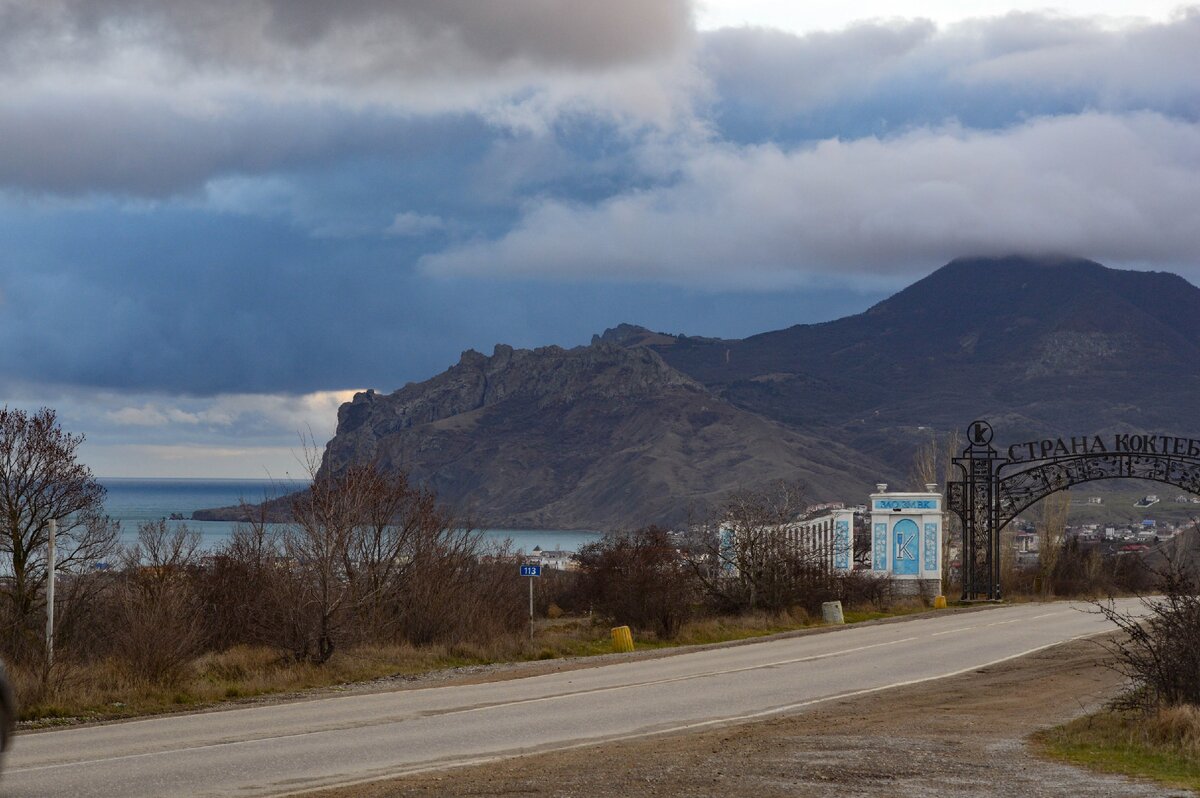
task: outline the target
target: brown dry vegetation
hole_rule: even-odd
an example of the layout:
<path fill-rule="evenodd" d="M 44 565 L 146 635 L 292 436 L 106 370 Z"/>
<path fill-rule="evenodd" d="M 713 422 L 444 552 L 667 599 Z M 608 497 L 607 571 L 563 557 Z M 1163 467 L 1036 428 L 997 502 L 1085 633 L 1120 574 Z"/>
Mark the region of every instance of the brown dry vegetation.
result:
<path fill-rule="evenodd" d="M 508 635 L 485 643 L 428 644 L 365 644 L 338 650 L 321 665 L 295 659 L 272 647 L 239 645 L 217 652 L 204 653 L 181 665 L 171 681 L 149 680 L 132 672 L 128 663 L 114 656 L 84 664 L 75 662 L 57 666 L 48 687 L 37 671 L 18 668 L 11 675 L 18 693 L 26 699 L 21 706 L 21 718 L 32 726 L 86 722 L 201 708 L 219 703 L 383 680 L 381 686 L 394 685 L 423 674 L 502 663 L 597 656 L 612 653 L 610 625 L 604 618 L 564 618 L 540 621 L 534 641 L 523 634 Z M 801 607 L 782 613 L 759 613 L 698 619 L 686 623 L 670 641 L 650 632 L 638 633 L 636 643 L 638 651 L 720 643 L 820 627 Z M 847 622 L 851 623 L 922 612 L 928 608 L 917 599 L 894 603 L 885 613 L 870 606 L 847 610 Z"/>
<path fill-rule="evenodd" d="M 1108 710 L 1051 730 L 1039 738 L 1045 752 L 1065 760 L 1108 771 L 1149 776 L 1170 784 L 1200 789 L 1200 584 L 1193 552 L 1178 552 L 1192 556 L 1163 555 L 1164 564 L 1153 569 L 1155 598 L 1142 598 L 1144 613 L 1121 612 L 1111 602 L 1098 604 L 1099 611 L 1123 632 L 1109 644 L 1116 670 L 1128 680 L 1129 690 L 1113 701 Z"/>

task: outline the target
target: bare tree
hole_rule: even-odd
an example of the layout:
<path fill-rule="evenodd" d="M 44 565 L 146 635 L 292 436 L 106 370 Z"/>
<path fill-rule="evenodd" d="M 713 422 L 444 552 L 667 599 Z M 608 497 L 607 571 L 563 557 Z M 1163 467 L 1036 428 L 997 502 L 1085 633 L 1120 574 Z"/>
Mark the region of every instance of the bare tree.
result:
<path fill-rule="evenodd" d="M 580 569 L 580 593 L 596 611 L 615 622 L 655 631 L 660 639 L 674 639 L 693 610 L 696 594 L 694 572 L 687 564 L 667 531 L 654 525 L 630 532 L 613 534 L 582 547 L 575 557 Z"/>
<path fill-rule="evenodd" d="M 795 605 L 812 606 L 837 590 L 830 566 L 832 552 L 803 539 L 799 532 L 798 522 L 806 510 L 802 489 L 797 485 L 781 482 L 766 490 L 746 490 L 735 492 L 707 519 L 693 529 L 685 551 L 703 588 L 718 605 L 731 610 L 783 610 Z"/>
<path fill-rule="evenodd" d="M 0 408 L 0 567 L 8 576 L 0 585 L 0 626 L 5 654 L 23 662 L 42 651 L 38 629 L 44 605 L 48 532 L 51 518 L 59 523 L 56 570 L 66 573 L 84 573 L 113 552 L 119 528 L 103 514 L 104 490 L 87 466 L 77 461 L 77 450 L 84 436 L 67 433 L 58 424 L 55 411 L 46 407 L 31 414 L 7 407 Z"/>
<path fill-rule="evenodd" d="M 285 640 L 297 659 L 321 663 L 328 660 L 344 633 L 357 565 L 352 558 L 354 531 L 361 517 L 364 501 L 361 490 L 360 469 L 353 468 L 335 476 L 316 474 L 307 489 L 291 500 L 291 523 L 286 526 L 281 536 L 281 547 L 288 569 L 281 576 L 283 587 L 290 596 L 278 607 L 284 614 L 279 620 Z"/>
<path fill-rule="evenodd" d="M 943 463 L 945 456 L 944 448 L 936 436 L 931 435 L 929 439 L 915 451 L 910 466 L 909 479 L 913 490 L 918 491 L 924 490 L 926 484 L 938 482 L 944 472 Z"/>
<path fill-rule="evenodd" d="M 1121 611 L 1112 599 L 1096 603 L 1097 611 L 1116 625 L 1122 634 L 1106 645 L 1116 657 L 1116 668 L 1130 679 L 1133 689 L 1115 702 L 1118 706 L 1148 710 L 1179 705 L 1200 705 L 1200 596 L 1200 580 L 1195 569 L 1198 553 L 1194 540 L 1189 547 L 1176 550 L 1182 557 L 1164 555 L 1161 564 L 1153 568 L 1155 597 L 1142 596 L 1140 611 Z"/>
<path fill-rule="evenodd" d="M 345 642 L 405 639 L 418 645 L 449 637 L 471 626 L 470 620 L 490 615 L 488 611 L 472 604 L 482 584 L 492 584 L 492 572 L 481 563 L 482 535 L 467 524 L 459 523 L 440 505 L 431 491 L 410 485 L 406 474 L 369 464 L 354 464 L 334 474 L 319 470 L 311 457 L 313 478 L 308 488 L 290 498 L 291 519 L 279 536 L 280 563 L 269 578 L 279 596 L 271 602 L 277 640 L 298 659 L 322 664 Z M 500 614 L 502 627 L 509 613 Z"/>
<path fill-rule="evenodd" d="M 362 492 L 361 516 L 350 540 L 350 558 L 355 566 L 350 576 L 354 583 L 354 597 L 359 625 L 366 634 L 377 639 L 391 638 L 402 628 L 403 616 L 398 599 L 411 587 L 416 571 L 428 557 L 427 550 L 439 541 L 453 536 L 453 527 L 431 491 L 412 486 L 404 472 L 397 471 L 385 472 L 376 467 L 362 469 L 356 484 Z"/>
<path fill-rule="evenodd" d="M 205 636 L 202 624 L 202 610 L 194 579 L 200 564 L 199 533 L 182 524 L 172 529 L 164 519 L 139 524 L 137 543 L 122 553 L 123 570 L 117 605 L 118 621 L 113 631 L 117 653 L 135 676 L 150 682 L 169 683 L 180 677 L 193 658 L 201 652 Z"/>
<path fill-rule="evenodd" d="M 1066 525 L 1069 515 L 1070 495 L 1066 490 L 1046 496 L 1041 503 L 1039 523 L 1037 527 L 1039 536 L 1038 547 L 1040 585 L 1044 596 L 1050 594 L 1053 582 L 1052 578 L 1064 545 Z"/>
<path fill-rule="evenodd" d="M 217 650 L 223 650 L 238 644 L 276 643 L 277 602 L 281 600 L 277 576 L 282 566 L 280 536 L 276 526 L 268 522 L 268 514 L 261 504 L 257 507 L 242 503 L 244 521 L 236 525 L 227 541 L 207 559 L 207 567 L 201 570 L 197 586 L 205 612 L 208 645 Z"/>
<path fill-rule="evenodd" d="M 915 452 L 910 469 L 910 480 L 915 490 L 923 490 L 926 484 L 939 483 L 943 489 L 949 482 L 959 479 L 961 475 L 953 463 L 953 458 L 961 454 L 960 432 L 954 430 L 939 438 L 935 433 Z M 944 516 L 942 528 L 942 583 L 945 590 L 950 591 L 952 554 L 957 548 L 961 551 L 961 522 L 956 514 L 947 512 Z"/>

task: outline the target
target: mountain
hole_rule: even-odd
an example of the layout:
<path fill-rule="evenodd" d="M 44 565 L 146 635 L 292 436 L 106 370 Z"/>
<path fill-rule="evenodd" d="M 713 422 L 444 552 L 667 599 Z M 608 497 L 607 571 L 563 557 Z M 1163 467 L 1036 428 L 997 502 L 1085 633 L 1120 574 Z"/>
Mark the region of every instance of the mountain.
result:
<path fill-rule="evenodd" d="M 1113 270 L 1084 259 L 958 259 L 863 313 L 823 324 L 803 325 L 733 341 L 681 338 L 650 345 L 667 362 L 737 407 L 811 433 L 835 438 L 896 468 L 902 468 L 917 441 L 928 438 L 926 429 L 961 430 L 972 418 L 990 418 L 1004 439 L 1024 440 L 1042 435 L 1132 430 L 1196 431 L 1195 410 L 1200 392 L 1200 290 L 1175 274 Z"/>
<path fill-rule="evenodd" d="M 854 495 L 877 476 L 877 465 L 836 443 L 805 434 L 736 407 L 716 397 L 702 385 L 667 365 L 657 353 L 643 346 L 624 348 L 604 340 L 583 348 L 518 350 L 499 344 L 490 358 L 469 350 L 455 366 L 426 382 L 411 384 L 390 395 L 363 392 L 339 409 L 337 433 L 327 446 L 323 468 L 337 472 L 351 462 L 376 462 L 385 468 L 406 468 L 415 479 L 435 489 L 441 498 L 466 510 L 476 523 L 499 528 L 567 528 L 606 529 L 653 522 L 676 523 L 733 487 L 758 487 L 781 477 L 803 480 L 819 495 Z"/>
<path fill-rule="evenodd" d="M 336 471 L 355 461 L 405 469 L 488 527 L 607 528 L 682 521 L 690 511 L 735 488 L 761 486 L 779 478 L 805 481 L 814 500 L 859 501 L 877 479 L 903 484 L 914 450 L 935 432 L 960 430 L 975 417 L 991 419 L 1001 441 L 1116 431 L 1200 432 L 1200 290 L 1174 274 L 1114 270 L 1080 258 L 958 259 L 863 313 L 823 324 L 797 326 L 740 340 L 671 336 L 626 323 L 596 336 L 588 347 L 516 350 L 501 344 L 490 357 L 471 351 L 445 373 L 386 395 L 362 392 L 339 410 L 337 434 L 328 444 L 322 468 Z"/>

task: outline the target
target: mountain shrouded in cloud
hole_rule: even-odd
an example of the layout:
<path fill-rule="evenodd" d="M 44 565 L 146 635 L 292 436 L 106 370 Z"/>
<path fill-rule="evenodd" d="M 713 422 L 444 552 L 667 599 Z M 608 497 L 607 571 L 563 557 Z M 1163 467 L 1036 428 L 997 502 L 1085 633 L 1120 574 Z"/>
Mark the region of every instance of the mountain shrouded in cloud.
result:
<path fill-rule="evenodd" d="M 1185 8 L 1163 21 L 1021 13 L 939 25 L 914 6 L 897 18 L 802 34 L 761 27 L 696 30 L 696 8 L 682 0 L 577 3 L 564 0 L 355 2 L 79 0 L 0 0 L 0 366 L 6 401 L 38 405 L 62 396 L 94 438 L 208 431 L 215 446 L 225 433 L 204 414 L 232 396 L 300 396 L 428 378 L 471 346 L 574 344 L 624 318 L 671 331 L 731 337 L 857 311 L 936 264 L 964 254 L 1068 252 L 1131 268 L 1170 269 L 1196 281 L 1200 199 L 1200 10 Z M 294 443 L 293 414 L 277 412 L 277 443 Z M 149 406 L 174 423 L 137 426 L 135 410 Z M 103 392 L 104 413 L 83 411 L 87 392 Z"/>

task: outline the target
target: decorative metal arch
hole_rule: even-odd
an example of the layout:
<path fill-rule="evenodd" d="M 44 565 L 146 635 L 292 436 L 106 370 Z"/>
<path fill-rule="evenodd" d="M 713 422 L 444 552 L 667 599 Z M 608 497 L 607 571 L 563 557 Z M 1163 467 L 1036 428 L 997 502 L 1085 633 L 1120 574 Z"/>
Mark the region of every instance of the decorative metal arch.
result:
<path fill-rule="evenodd" d="M 953 461 L 963 474 L 963 480 L 948 482 L 946 506 L 961 518 L 963 531 L 962 567 L 963 599 L 1000 600 L 1000 531 L 1021 512 L 1044 497 L 1077 484 L 1106 479 L 1133 478 L 1170 484 L 1200 495 L 1200 440 L 1163 435 L 1117 435 L 1110 446 L 1097 436 L 1070 438 L 1070 447 L 1061 438 L 1010 446 L 1006 459 L 992 446 L 993 430 L 986 421 L 974 421 L 967 429 L 968 447 Z M 1014 450 L 1025 450 L 1029 457 L 1014 457 Z"/>

